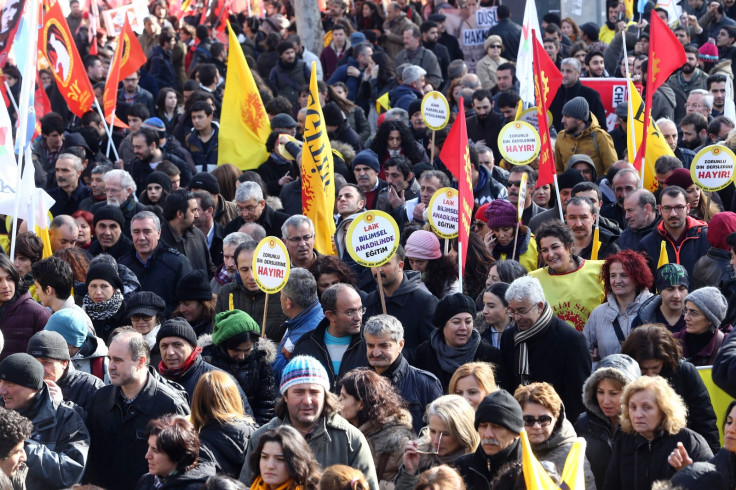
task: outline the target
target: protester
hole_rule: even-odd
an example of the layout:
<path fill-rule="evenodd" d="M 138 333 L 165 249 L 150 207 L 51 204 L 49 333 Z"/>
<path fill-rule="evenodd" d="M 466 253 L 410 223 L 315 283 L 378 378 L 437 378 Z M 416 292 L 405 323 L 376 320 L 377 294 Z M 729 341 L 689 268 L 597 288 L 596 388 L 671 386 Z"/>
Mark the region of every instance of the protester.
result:
<path fill-rule="evenodd" d="M 489 363 L 481 362 L 471 362 L 460 366 L 454 373 L 450 381 L 448 390 L 450 394 L 455 394 L 461 396 L 467 400 L 471 405 L 476 410 L 483 399 L 489 394 L 498 390 L 495 379 L 493 369 Z"/>
<path fill-rule="evenodd" d="M 258 439 L 258 443 L 254 448 L 247 463 L 255 479 L 250 488 L 255 489 L 262 489 L 297 488 L 307 490 L 316 490 L 320 471 L 319 463 L 315 459 L 310 448 L 297 430 L 287 425 L 282 425 L 263 432 Z"/>
<path fill-rule="evenodd" d="M 722 325 L 728 306 L 726 299 L 716 287 L 703 287 L 692 292 L 685 299 L 684 315 L 685 319 L 685 328 L 673 335 L 679 340 L 683 350 L 683 358 L 696 366 L 711 366 L 725 339 L 732 329 L 731 325 Z"/>
<path fill-rule="evenodd" d="M 507 313 L 508 303 L 505 298 L 505 294 L 508 288 L 508 284 L 504 282 L 497 282 L 485 288 L 480 297 L 476 301 L 476 306 L 481 301 L 483 321 L 485 329 L 478 328 L 481 334 L 481 338 L 485 340 L 494 347 L 499 348 L 503 332 L 512 325 L 513 321 L 511 316 Z"/>

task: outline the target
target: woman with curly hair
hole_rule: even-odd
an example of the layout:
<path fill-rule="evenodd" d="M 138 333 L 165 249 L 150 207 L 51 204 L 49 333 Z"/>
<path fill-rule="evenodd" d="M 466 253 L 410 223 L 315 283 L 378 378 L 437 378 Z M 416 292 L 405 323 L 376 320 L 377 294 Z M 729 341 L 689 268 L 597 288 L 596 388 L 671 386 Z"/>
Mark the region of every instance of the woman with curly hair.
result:
<path fill-rule="evenodd" d="M 289 425 L 282 425 L 265 432 L 261 435 L 248 463 L 255 478 L 250 490 L 317 490 L 321 472 L 318 464 L 305 440 L 299 432 Z"/>
<path fill-rule="evenodd" d="M 363 433 L 371 449 L 376 469 L 379 484 L 390 484 L 394 479 L 402 462 L 405 444 L 414 437 L 411 414 L 403 407 L 404 402 L 388 379 L 367 368 L 358 368 L 347 373 L 338 384 L 341 405 L 340 414 Z"/>
<path fill-rule="evenodd" d="M 376 30 L 382 32 L 384 19 L 381 14 L 377 5 L 371 1 L 363 2 L 361 10 L 356 14 L 357 18 L 356 26 L 358 26 L 358 30 L 362 31 L 367 30 Z"/>
<path fill-rule="evenodd" d="M 607 300 L 592 311 L 583 330 L 593 360 L 597 361 L 607 356 L 621 351 L 621 345 L 631 331 L 633 321 L 637 316 L 642 305 L 653 296 L 649 290 L 653 283 L 653 277 L 645 259 L 641 254 L 632 250 L 624 250 L 608 257 L 601 268 L 600 277 L 604 284 L 604 290 Z"/>
<path fill-rule="evenodd" d="M 76 244 L 77 247 L 87 251 L 91 244 L 91 240 L 94 235 L 94 228 L 93 226 L 94 218 L 93 214 L 88 211 L 78 210 L 72 216 L 78 224 L 79 232 Z"/>
<path fill-rule="evenodd" d="M 621 352 L 633 358 L 639 365 L 643 376 L 661 376 L 666 379 L 678 395 L 683 399 L 688 410 L 687 417 L 687 427 L 703 436 L 714 452 L 719 448 L 719 433 L 717 427 L 717 419 L 707 390 L 695 366 L 682 358 L 682 349 L 678 341 L 669 330 L 660 324 L 646 324 L 633 329 L 622 346 Z"/>
<path fill-rule="evenodd" d="M 380 125 L 372 143 L 371 148 L 378 156 L 381 169 L 379 173 L 380 178 L 385 179 L 384 163 L 391 157 L 398 155 L 403 155 L 414 165 L 422 162 L 427 163 L 428 159 L 425 151 L 420 144 L 414 138 L 409 127 L 400 121 L 386 121 Z"/>
<path fill-rule="evenodd" d="M 686 427 L 687 408 L 682 400 L 664 378 L 657 376 L 644 376 L 627 385 L 623 392 L 621 423 L 622 431 L 615 440 L 612 454 L 606 475 L 603 489 L 649 489 L 656 480 L 669 480 L 676 471 L 668 464 L 668 458 L 674 449 L 679 446 L 685 449 L 693 461 L 707 461 L 714 455 L 702 436 Z"/>
<path fill-rule="evenodd" d="M 24 447 L 26 439 L 30 437 L 33 430 L 33 426 L 31 421 L 14 410 L 0 408 L 0 470 L 4 476 L 16 483 L 16 486 L 3 486 L 0 480 L 0 488 L 26 488 L 17 483 L 25 483 L 25 478 L 28 470 L 25 464 L 27 459 Z"/>
<path fill-rule="evenodd" d="M 317 283 L 317 290 L 319 299 L 325 290 L 334 285 L 340 283 L 347 283 L 357 288 L 357 281 L 354 272 L 346 263 L 331 255 L 321 255 L 313 263 L 309 271 L 315 278 Z"/>
<path fill-rule="evenodd" d="M 405 253 L 412 270 L 420 271 L 422 281 L 429 291 L 440 300 L 447 295 L 460 292 L 457 262 L 447 255 L 442 255 L 438 238 L 434 233 L 424 230 L 417 230 L 406 240 Z"/>

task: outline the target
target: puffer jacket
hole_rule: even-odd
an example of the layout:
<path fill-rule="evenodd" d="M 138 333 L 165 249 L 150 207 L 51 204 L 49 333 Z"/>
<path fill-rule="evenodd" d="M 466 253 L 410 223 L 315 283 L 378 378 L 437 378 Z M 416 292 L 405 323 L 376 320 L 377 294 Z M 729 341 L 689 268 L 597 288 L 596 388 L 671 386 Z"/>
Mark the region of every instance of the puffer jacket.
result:
<path fill-rule="evenodd" d="M 736 398 L 736 330 L 733 330 L 725 340 L 713 363 L 712 374 L 713 380 L 717 386 L 724 390 L 731 397 Z"/>
<path fill-rule="evenodd" d="M 617 424 L 616 432 L 612 432 L 612 425 L 601 409 L 597 399 L 596 391 L 599 383 L 602 379 L 609 378 L 617 380 L 624 386 L 640 377 L 641 373 L 638 363 L 628 356 L 621 354 L 613 354 L 603 359 L 598 363 L 598 367 L 585 382 L 583 386 L 583 401 L 586 411 L 580 415 L 573 426 L 578 436 L 586 439 L 586 457 L 594 476 L 597 488 L 602 488 L 608 465 L 613 449 L 614 442 L 620 431 Z"/>
<path fill-rule="evenodd" d="M 410 365 L 401 353 L 391 366 L 382 374 L 391 380 L 391 382 L 406 403 L 407 408 L 412 416 L 414 430 L 418 433 L 424 425 L 423 418 L 427 405 L 443 394 L 442 384 L 433 374 Z"/>
<path fill-rule="evenodd" d="M 626 311 L 622 313 L 619 308 L 616 298 L 612 292 L 607 295 L 607 301 L 593 310 L 590 315 L 583 330 L 591 355 L 597 347 L 599 359 L 602 359 L 608 355 L 621 352 L 621 344 L 623 340 L 619 341 L 612 323 L 617 320 L 625 340 L 631 330 L 633 321 L 637 316 L 642 305 L 653 295 L 646 289 L 637 295 L 634 301 L 626 306 Z"/>
<path fill-rule="evenodd" d="M 28 474 L 25 485 L 28 490 L 41 489 L 57 489 L 69 487 L 81 481 L 87 459 L 90 442 L 90 434 L 82 417 L 71 403 L 55 401 L 51 399 L 48 387 L 44 384 L 42 388 L 31 401 L 29 406 L 18 412 L 33 422 L 33 430 L 24 447 L 27 457 Z M 0 401 L 0 405 L 4 406 L 4 402 Z"/>
<path fill-rule="evenodd" d="M 38 331 L 43 330 L 51 314 L 50 310 L 42 306 L 33 299 L 27 291 L 20 294 L 16 291 L 16 298 L 10 304 L 4 305 L 0 312 L 0 324 L 4 341 L 4 346 L 0 355 L 1 360 L 13 353 L 26 352 L 29 339 Z"/>
<path fill-rule="evenodd" d="M 393 481 L 403 463 L 404 448 L 408 440 L 413 440 L 415 436 L 412 426 L 412 418 L 408 411 L 402 409 L 398 414 L 392 417 L 382 425 L 378 425 L 374 420 L 370 420 L 358 427 L 365 437 L 370 447 L 376 469 L 377 477 L 381 488 L 393 488 Z"/>
<path fill-rule="evenodd" d="M 84 411 L 83 416 L 85 420 L 87 414 L 91 408 L 92 402 L 96 393 L 104 384 L 102 380 L 88 373 L 76 370 L 73 363 L 70 362 L 66 371 L 56 383 L 62 391 L 64 401 L 72 402 Z"/>
<path fill-rule="evenodd" d="M 571 156 L 575 154 L 585 154 L 591 157 L 596 167 L 597 175 L 604 175 L 613 164 L 618 160 L 612 140 L 608 134 L 601 126 L 595 115 L 591 113 L 588 126 L 578 135 L 571 135 L 565 130 L 560 131 L 556 140 L 554 153 L 555 163 L 558 174 L 564 171 Z"/>
<path fill-rule="evenodd" d="M 566 459 L 573 444 L 577 436 L 572 424 L 566 419 L 563 406 L 559 417 L 551 435 L 547 440 L 541 443 L 531 445 L 534 455 L 541 461 L 548 461 L 553 463 L 557 469 L 557 474 L 562 475 Z M 585 490 L 596 490 L 596 485 L 595 478 L 588 460 L 586 456 L 584 463 Z"/>
<path fill-rule="evenodd" d="M 280 293 L 267 295 L 260 290 L 253 292 L 245 288 L 238 273 L 232 282 L 223 286 L 218 296 L 215 311 L 219 313 L 230 309 L 230 297 L 232 296 L 233 308 L 246 312 L 260 324 L 263 318 L 266 300 L 268 297 L 268 310 L 265 331 L 267 338 L 275 342 L 279 342 L 284 334 L 283 324 L 286 319 L 281 308 Z"/>
<path fill-rule="evenodd" d="M 656 278 L 656 266 L 660 257 L 661 242 L 665 240 L 668 257 L 671 263 L 676 263 L 685 267 L 688 272 L 689 277 L 693 277 L 693 272 L 696 261 L 701 257 L 706 254 L 709 247 L 708 236 L 708 224 L 687 215 L 687 223 L 686 238 L 680 243 L 679 248 L 675 246 L 665 228 L 663 222 L 659 223 L 653 231 L 640 240 L 637 251 L 645 254 L 652 273 Z"/>
<path fill-rule="evenodd" d="M 616 439 L 603 486 L 603 490 L 648 490 L 652 487 L 652 483 L 658 480 L 668 480 L 674 475 L 675 470 L 667 461 L 671 452 L 677 447 L 677 443 L 681 442 L 694 462 L 701 461 L 708 461 L 713 455 L 705 440 L 698 434 L 686 428 L 675 434 L 671 435 L 660 432 L 651 442 L 638 434 L 621 433 Z"/>
<path fill-rule="evenodd" d="M 243 362 L 238 362 L 232 359 L 225 349 L 212 343 L 211 334 L 199 338 L 198 343 L 203 349 L 202 356 L 204 360 L 212 365 L 229 373 L 236 379 L 244 392 L 253 411 L 256 422 L 260 425 L 267 423 L 274 415 L 274 409 L 276 397 L 276 387 L 273 373 L 272 364 L 275 357 L 275 346 L 273 342 L 264 338 L 259 339 L 248 357 Z"/>
<path fill-rule="evenodd" d="M 249 419 L 240 419 L 221 424 L 213 420 L 209 421 L 202 426 L 199 432 L 199 438 L 202 445 L 211 451 L 217 468 L 217 472 L 234 478 L 238 477 L 245 460 L 245 449 L 249 439 L 258 427 Z"/>
<path fill-rule="evenodd" d="M 135 485 L 134 490 L 156 490 L 167 489 L 190 490 L 200 490 L 209 477 L 216 475 L 216 467 L 212 464 L 208 462 L 206 463 L 200 463 L 192 469 L 183 473 L 177 473 L 165 479 L 161 479 L 149 473 L 143 475 Z"/>
<path fill-rule="evenodd" d="M 378 484 L 374 464 L 369 445 L 361 432 L 338 414 L 334 413 L 318 419 L 316 427 L 312 431 L 308 444 L 315 458 L 323 469 L 335 464 L 343 464 L 361 471 L 368 481 L 371 490 L 378 490 Z M 240 473 L 239 480 L 248 486 L 252 484 L 255 478 L 249 464 L 247 462 L 257 446 L 260 438 L 264 432 L 282 425 L 291 425 L 287 415 L 284 419 L 276 417 L 253 433 L 248 442 L 246 454 L 246 461 Z"/>
<path fill-rule="evenodd" d="M 719 473 L 723 476 L 727 483 L 727 488 L 736 488 L 736 454 L 722 447 L 715 455 L 710 462 L 715 465 Z"/>

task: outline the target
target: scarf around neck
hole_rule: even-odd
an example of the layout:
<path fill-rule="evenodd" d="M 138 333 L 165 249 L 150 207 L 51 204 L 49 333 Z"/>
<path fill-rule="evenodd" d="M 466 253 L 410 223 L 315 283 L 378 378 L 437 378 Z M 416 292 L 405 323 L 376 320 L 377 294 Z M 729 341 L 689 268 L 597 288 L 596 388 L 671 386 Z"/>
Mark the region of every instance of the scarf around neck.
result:
<path fill-rule="evenodd" d="M 516 251 L 514 258 L 518 261 L 519 259 L 528 249 L 531 236 L 531 232 L 528 228 L 526 235 L 518 238 L 516 245 Z M 497 261 L 501 260 L 501 256 L 505 254 L 507 258 L 511 258 L 514 246 L 514 242 L 513 240 L 504 246 L 497 243 L 494 247 L 492 254 Z"/>
<path fill-rule="evenodd" d="M 430 337 L 430 344 L 432 348 L 436 353 L 441 369 L 445 372 L 452 373 L 464 364 L 473 361 L 479 344 L 480 344 L 481 338 L 477 330 L 473 329 L 471 336 L 467 343 L 463 346 L 457 347 L 450 347 L 445 341 L 442 328 L 437 328 L 432 333 Z"/>
<path fill-rule="evenodd" d="M 179 368 L 173 369 L 167 368 L 162 359 L 160 362 L 158 368 L 159 373 L 166 378 L 176 381 L 180 377 L 190 369 L 201 355 L 202 348 L 198 345 L 183 364 Z"/>
<path fill-rule="evenodd" d="M 114 316 L 119 310 L 122 305 L 124 298 L 122 294 L 119 290 L 115 290 L 113 296 L 108 300 L 97 303 L 95 303 L 87 293 L 83 299 L 83 306 L 85 311 L 92 320 L 106 320 Z"/>
<path fill-rule="evenodd" d="M 527 342 L 545 331 L 549 324 L 553 315 L 552 310 L 549 304 L 545 302 L 545 305 L 539 318 L 532 327 L 525 331 L 520 330 L 514 333 L 514 341 L 515 347 L 519 347 L 519 359 L 517 368 L 517 372 L 520 376 L 522 385 L 527 385 L 529 382 L 529 374 L 528 351 Z"/>

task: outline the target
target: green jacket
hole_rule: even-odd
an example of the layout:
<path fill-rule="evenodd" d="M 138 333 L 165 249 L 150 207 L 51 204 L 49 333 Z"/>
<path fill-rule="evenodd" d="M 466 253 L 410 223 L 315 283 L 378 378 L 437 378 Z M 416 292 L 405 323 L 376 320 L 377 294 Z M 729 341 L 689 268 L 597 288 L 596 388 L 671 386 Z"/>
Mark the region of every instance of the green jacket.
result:
<path fill-rule="evenodd" d="M 335 464 L 343 464 L 362 471 L 368 480 L 371 490 L 379 490 L 375 468 L 370 448 L 363 434 L 346 420 L 337 414 L 333 414 L 320 419 L 310 438 L 308 444 L 316 459 L 323 469 Z M 276 417 L 252 434 L 248 443 L 245 461 L 240 474 L 239 480 L 249 487 L 253 483 L 255 476 L 251 470 L 249 463 L 251 455 L 257 446 L 261 435 L 266 431 L 277 427 L 283 424 L 290 424 L 288 417 L 283 420 Z"/>

